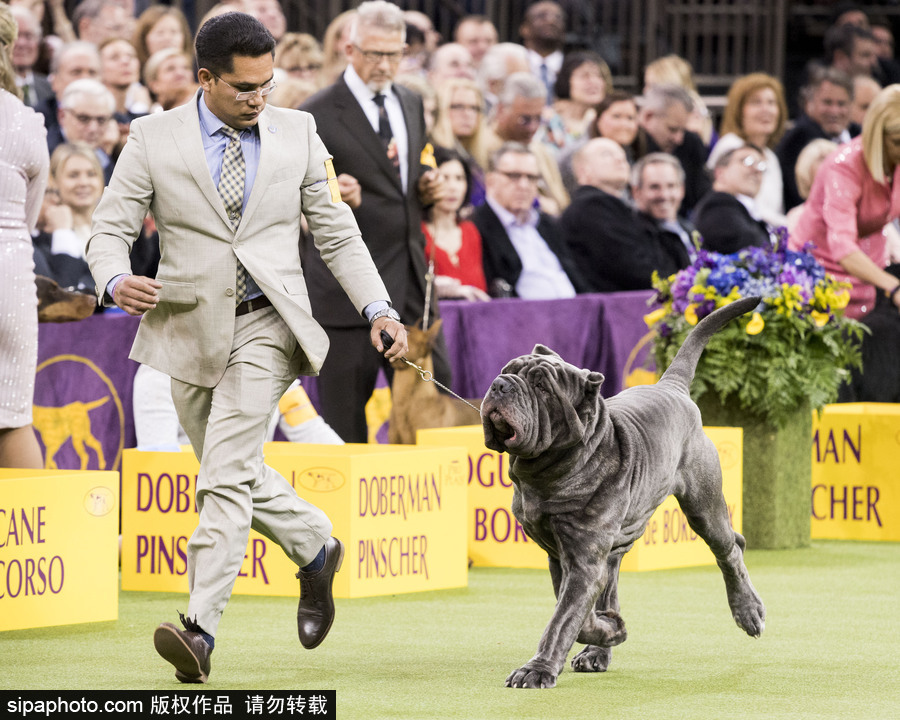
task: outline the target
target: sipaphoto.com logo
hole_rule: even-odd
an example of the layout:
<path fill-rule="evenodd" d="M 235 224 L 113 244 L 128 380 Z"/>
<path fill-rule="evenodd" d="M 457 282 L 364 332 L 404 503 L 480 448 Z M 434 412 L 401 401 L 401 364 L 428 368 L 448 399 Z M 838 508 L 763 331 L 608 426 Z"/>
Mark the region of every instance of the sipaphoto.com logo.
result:
<path fill-rule="evenodd" d="M 45 465 L 47 469 L 108 470 L 119 470 L 124 443 L 125 426 L 123 405 L 113 382 L 94 362 L 82 356 L 65 354 L 49 358 L 38 365 L 33 410 L 33 423 L 45 451 Z"/>

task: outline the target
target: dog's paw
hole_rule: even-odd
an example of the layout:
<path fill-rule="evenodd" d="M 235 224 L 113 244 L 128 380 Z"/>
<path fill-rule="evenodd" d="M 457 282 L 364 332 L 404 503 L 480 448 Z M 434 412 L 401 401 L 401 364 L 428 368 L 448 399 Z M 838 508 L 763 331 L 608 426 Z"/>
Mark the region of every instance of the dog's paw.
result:
<path fill-rule="evenodd" d="M 765 627 L 765 619 L 766 613 L 765 608 L 760 598 L 754 592 L 753 596 L 749 597 L 738 607 L 734 609 L 733 616 L 738 626 L 743 629 L 746 633 L 752 637 L 760 637 Z"/>
<path fill-rule="evenodd" d="M 611 649 L 607 647 L 600 647 L 589 645 L 576 655 L 571 662 L 571 666 L 575 672 L 605 672 L 608 668 L 611 657 Z"/>
<path fill-rule="evenodd" d="M 533 667 L 527 665 L 512 672 L 506 680 L 505 686 L 515 688 L 532 688 L 547 689 L 555 687 L 556 683 L 557 675 L 545 669 Z"/>

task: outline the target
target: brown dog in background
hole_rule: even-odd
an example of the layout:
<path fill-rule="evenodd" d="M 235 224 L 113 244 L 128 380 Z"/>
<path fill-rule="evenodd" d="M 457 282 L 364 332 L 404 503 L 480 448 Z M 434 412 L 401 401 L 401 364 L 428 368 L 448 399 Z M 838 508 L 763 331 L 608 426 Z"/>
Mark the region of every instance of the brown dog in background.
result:
<path fill-rule="evenodd" d="M 415 444 L 417 430 L 421 428 L 446 427 L 481 424 L 480 414 L 462 401 L 439 391 L 434 383 L 423 380 L 415 369 L 401 361 L 393 361 L 394 374 L 391 387 L 392 405 L 389 420 L 388 443 Z M 433 372 L 432 350 L 440 329 L 442 320 L 437 319 L 426 332 L 414 326 L 407 326 L 409 348 L 406 358 L 428 372 Z M 472 402 L 477 406 L 481 400 L 476 400 Z"/>
<path fill-rule="evenodd" d="M 38 301 L 38 314 L 39 322 L 52 322 L 57 323 L 81 320 L 92 315 L 97 307 L 97 299 L 91 295 L 70 291 L 62 288 L 53 280 L 41 275 L 35 275 Z"/>

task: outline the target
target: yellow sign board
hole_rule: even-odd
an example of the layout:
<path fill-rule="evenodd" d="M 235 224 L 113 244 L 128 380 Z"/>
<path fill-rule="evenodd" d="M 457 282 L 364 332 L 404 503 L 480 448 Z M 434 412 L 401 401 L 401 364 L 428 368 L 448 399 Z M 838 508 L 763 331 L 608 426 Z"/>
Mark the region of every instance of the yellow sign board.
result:
<path fill-rule="evenodd" d="M 508 456 L 485 448 L 481 426 L 420 430 L 417 434 L 417 442 L 432 445 L 444 444 L 465 447 L 468 452 L 468 541 L 469 555 L 474 564 L 494 567 L 547 568 L 547 555 L 529 539 L 511 513 L 513 486 L 508 474 Z M 622 570 L 646 570 L 714 564 L 715 560 L 704 541 L 692 532 L 674 497 L 669 497 L 651 517 L 644 535 L 623 559 Z M 740 531 L 742 519 L 742 430 L 738 428 L 704 428 L 718 449 L 723 470 L 723 489 L 733 526 Z"/>
<path fill-rule="evenodd" d="M 282 474 L 301 496 L 323 510 L 333 522 L 333 534 L 347 546 L 343 565 L 334 582 L 334 596 L 347 598 L 461 587 L 467 585 L 464 520 L 466 487 L 462 467 L 466 459 L 461 448 L 376 445 L 320 445 L 269 442 L 265 448 L 266 463 Z M 192 452 L 168 453 L 125 451 L 123 466 L 123 523 L 122 588 L 129 590 L 187 591 L 187 543 L 197 523 L 195 493 L 198 464 Z M 298 596 L 297 568 L 276 544 L 251 530 L 244 563 L 234 588 L 236 594 Z"/>
<path fill-rule="evenodd" d="M 0 473 L 0 631 L 112 620 L 118 619 L 118 473 L 105 471 L 24 470 L 2 469 Z"/>
<path fill-rule="evenodd" d="M 896 461 L 900 450 L 900 406 L 880 403 L 856 403 L 825 406 L 820 417 L 813 416 L 811 509 L 811 537 L 815 539 L 844 539 L 890 541 L 900 541 L 900 470 Z"/>

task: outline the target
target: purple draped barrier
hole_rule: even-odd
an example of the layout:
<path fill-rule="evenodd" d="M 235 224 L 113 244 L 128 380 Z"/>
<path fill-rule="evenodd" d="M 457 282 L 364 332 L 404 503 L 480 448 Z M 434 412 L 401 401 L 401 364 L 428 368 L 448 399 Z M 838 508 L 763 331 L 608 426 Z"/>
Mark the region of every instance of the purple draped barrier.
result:
<path fill-rule="evenodd" d="M 576 366 L 604 373 L 603 394 L 608 397 L 623 389 L 632 373 L 647 363 L 648 335 L 643 319 L 650 291 L 625 293 L 584 295 L 569 300 L 529 301 L 514 299 L 477 303 L 442 301 L 441 310 L 454 376 L 451 389 L 466 398 L 480 398 L 508 360 L 531 351 L 536 343 L 545 344 Z M 119 469 L 122 449 L 135 446 L 131 388 L 137 365 L 127 357 L 140 320 L 120 313 L 104 313 L 76 323 L 40 326 L 39 361 L 35 392 L 35 423 L 49 459 L 58 467 L 68 469 Z M 303 380 L 312 401 L 317 401 L 314 377 Z"/>

